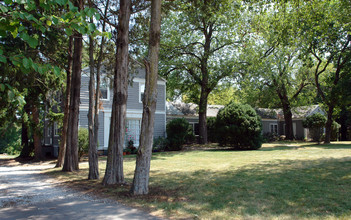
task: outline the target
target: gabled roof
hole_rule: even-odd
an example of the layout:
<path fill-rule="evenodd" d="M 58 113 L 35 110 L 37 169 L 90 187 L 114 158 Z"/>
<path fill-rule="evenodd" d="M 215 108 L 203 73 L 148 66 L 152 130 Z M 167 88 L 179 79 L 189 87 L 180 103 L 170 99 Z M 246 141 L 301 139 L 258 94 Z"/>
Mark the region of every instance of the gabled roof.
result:
<path fill-rule="evenodd" d="M 193 103 L 186 103 L 178 101 L 174 102 L 167 102 L 166 105 L 166 114 L 170 116 L 175 116 L 194 117 L 198 117 L 198 105 Z M 208 105 L 207 108 L 207 117 L 216 117 L 219 110 L 225 106 L 222 105 Z"/>
<path fill-rule="evenodd" d="M 262 118 L 267 119 L 277 119 L 277 111 L 275 109 L 261 108 L 257 108 L 256 111 L 258 115 Z"/>
<path fill-rule="evenodd" d="M 308 116 L 318 112 L 322 114 L 326 114 L 325 113 L 318 105 L 312 105 L 308 106 L 292 107 L 292 118 L 295 119 L 301 118 L 305 118 Z M 284 119 L 283 109 L 275 109 L 261 108 L 257 108 L 256 111 L 261 118 L 264 119 Z"/>

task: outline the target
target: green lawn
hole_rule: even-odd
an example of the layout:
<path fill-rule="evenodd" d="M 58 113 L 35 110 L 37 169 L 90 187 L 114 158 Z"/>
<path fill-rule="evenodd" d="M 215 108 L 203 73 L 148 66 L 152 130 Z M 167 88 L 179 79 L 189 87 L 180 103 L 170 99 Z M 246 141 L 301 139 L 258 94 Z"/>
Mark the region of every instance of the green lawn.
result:
<path fill-rule="evenodd" d="M 62 173 L 54 169 L 49 172 L 55 176 L 90 191 L 94 188 L 95 193 L 100 193 L 128 204 L 145 209 L 156 215 L 173 218 L 228 219 L 351 219 L 351 142 L 340 142 L 329 145 L 313 145 L 306 143 L 265 144 L 260 150 L 252 151 L 209 150 L 159 153 L 154 154 L 151 163 L 150 196 L 131 197 L 128 193 L 129 186 L 116 186 L 105 188 L 101 187 L 100 181 L 87 181 L 87 164 L 81 164 L 81 171 L 71 174 Z M 124 164 L 126 180 L 131 184 L 135 163 L 134 156 L 127 156 Z M 103 160 L 100 164 L 101 176 L 104 172 L 105 163 Z"/>

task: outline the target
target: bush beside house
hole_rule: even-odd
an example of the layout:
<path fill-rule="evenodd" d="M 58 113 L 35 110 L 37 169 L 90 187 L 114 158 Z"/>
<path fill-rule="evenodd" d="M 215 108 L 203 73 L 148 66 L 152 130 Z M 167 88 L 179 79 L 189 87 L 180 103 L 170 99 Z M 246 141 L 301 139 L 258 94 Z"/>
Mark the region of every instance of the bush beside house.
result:
<path fill-rule="evenodd" d="M 182 145 L 194 139 L 194 135 L 193 134 L 192 129 L 188 121 L 183 118 L 176 118 L 169 122 L 166 127 L 167 136 L 168 142 L 167 146 L 165 150 L 172 150 L 170 151 L 182 150 Z"/>
<path fill-rule="evenodd" d="M 243 105 L 235 103 L 231 103 L 219 111 L 216 121 L 217 133 L 216 131 L 219 144 L 223 146 L 230 146 L 236 149 L 241 150 L 252 150 L 259 149 L 262 144 L 262 127 L 260 118 L 252 107 L 248 105 Z"/>
<path fill-rule="evenodd" d="M 216 121 L 216 117 L 208 117 L 207 120 L 207 124 L 208 140 L 209 142 L 216 143 L 218 142 L 217 133 Z"/>
<path fill-rule="evenodd" d="M 303 122 L 303 125 L 304 127 L 309 129 L 310 135 L 313 141 L 321 142 L 322 140 L 323 130 L 325 126 L 327 120 L 326 116 L 325 116 L 320 113 L 316 113 L 307 117 L 306 118 Z"/>
<path fill-rule="evenodd" d="M 88 129 L 84 128 L 79 128 L 78 133 L 78 156 L 80 161 L 83 155 L 88 153 L 89 147 L 89 134 Z"/>

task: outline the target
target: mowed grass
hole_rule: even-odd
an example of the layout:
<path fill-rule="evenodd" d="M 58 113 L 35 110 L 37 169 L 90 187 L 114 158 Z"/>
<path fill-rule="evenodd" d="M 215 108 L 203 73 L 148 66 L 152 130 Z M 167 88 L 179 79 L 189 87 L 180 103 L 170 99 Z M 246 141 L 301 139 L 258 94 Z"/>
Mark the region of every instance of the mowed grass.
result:
<path fill-rule="evenodd" d="M 351 219 L 351 142 L 336 142 L 329 145 L 312 145 L 308 143 L 288 143 L 266 144 L 258 151 L 238 151 L 213 149 L 209 150 L 155 153 L 152 157 L 150 179 L 150 195 L 134 197 L 129 195 L 129 185 L 121 186 L 101 187 L 101 181 L 87 181 L 88 164 L 84 163 L 80 165 L 81 171 L 73 173 L 63 173 L 56 169 L 50 170 L 49 173 L 73 186 L 92 192 L 115 199 L 123 203 L 141 208 L 159 216 L 177 219 Z M 124 164 L 126 182 L 131 184 L 135 165 L 135 156 L 126 156 Z M 104 175 L 105 161 L 100 161 L 100 167 L 101 175 Z"/>

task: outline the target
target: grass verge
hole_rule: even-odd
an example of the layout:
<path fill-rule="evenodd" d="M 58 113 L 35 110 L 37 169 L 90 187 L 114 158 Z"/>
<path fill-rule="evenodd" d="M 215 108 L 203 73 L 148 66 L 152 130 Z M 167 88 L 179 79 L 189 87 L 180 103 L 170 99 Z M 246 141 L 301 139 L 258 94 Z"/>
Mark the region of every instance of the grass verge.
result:
<path fill-rule="evenodd" d="M 214 149 L 156 153 L 152 156 L 150 179 L 150 195 L 133 197 L 128 193 L 130 185 L 102 187 L 101 180 L 87 181 L 88 171 L 87 163 L 80 164 L 80 171 L 72 173 L 64 173 L 57 169 L 48 170 L 47 173 L 53 176 L 65 184 L 83 191 L 114 199 L 122 203 L 143 209 L 155 215 L 176 219 L 320 219 L 351 219 L 351 213 L 351 146 L 351 142 L 338 142 L 328 145 L 312 145 L 308 143 L 284 143 L 266 144 L 258 151 L 237 151 Z M 126 182 L 131 183 L 135 166 L 135 155 L 125 156 L 124 165 Z M 100 174 L 103 176 L 106 162 L 100 161 Z"/>

